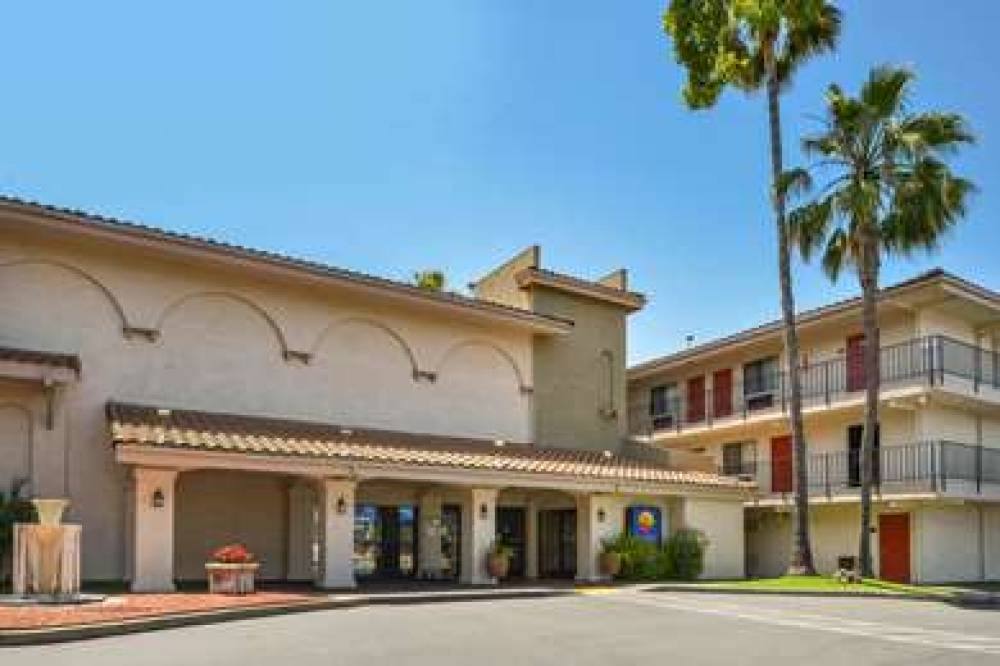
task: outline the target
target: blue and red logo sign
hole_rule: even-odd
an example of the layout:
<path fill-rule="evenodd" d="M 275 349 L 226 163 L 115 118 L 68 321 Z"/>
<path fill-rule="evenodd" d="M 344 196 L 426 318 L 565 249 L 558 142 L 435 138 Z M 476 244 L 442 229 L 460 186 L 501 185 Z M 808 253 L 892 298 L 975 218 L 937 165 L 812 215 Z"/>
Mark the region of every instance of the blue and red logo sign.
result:
<path fill-rule="evenodd" d="M 662 532 L 661 508 L 652 506 L 633 506 L 628 508 L 628 532 L 631 536 L 659 544 L 661 540 Z"/>

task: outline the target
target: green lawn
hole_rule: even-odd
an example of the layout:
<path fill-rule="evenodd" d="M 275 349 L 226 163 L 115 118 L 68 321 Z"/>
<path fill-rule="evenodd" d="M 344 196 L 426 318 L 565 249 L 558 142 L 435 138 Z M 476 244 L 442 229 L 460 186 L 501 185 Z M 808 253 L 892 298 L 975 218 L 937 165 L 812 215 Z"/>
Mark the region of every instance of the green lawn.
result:
<path fill-rule="evenodd" d="M 699 587 L 740 590 L 774 590 L 843 593 L 878 593 L 892 595 L 917 595 L 921 596 L 932 595 L 948 598 L 960 592 L 964 588 L 949 586 L 923 586 L 902 584 L 870 579 L 854 584 L 841 584 L 834 576 L 785 576 L 777 578 L 708 582 L 698 584 Z"/>

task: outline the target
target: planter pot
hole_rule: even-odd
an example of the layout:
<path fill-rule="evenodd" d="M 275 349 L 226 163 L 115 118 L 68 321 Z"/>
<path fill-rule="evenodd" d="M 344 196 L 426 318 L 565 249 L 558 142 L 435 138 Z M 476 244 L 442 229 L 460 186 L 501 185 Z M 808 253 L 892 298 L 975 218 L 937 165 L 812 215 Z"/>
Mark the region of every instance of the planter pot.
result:
<path fill-rule="evenodd" d="M 621 568 L 621 554 L 614 552 L 606 552 L 600 554 L 599 561 L 599 568 L 602 575 L 614 577 L 620 574 Z"/>
<path fill-rule="evenodd" d="M 246 563 L 220 563 L 212 562 L 205 565 L 209 586 L 209 592 L 215 594 L 226 594 L 237 595 L 252 594 L 255 590 L 255 576 L 260 564 L 256 562 Z"/>
<path fill-rule="evenodd" d="M 510 565 L 510 558 L 504 555 L 490 554 L 487 560 L 487 569 L 490 576 L 496 578 L 501 579 L 507 577 Z"/>

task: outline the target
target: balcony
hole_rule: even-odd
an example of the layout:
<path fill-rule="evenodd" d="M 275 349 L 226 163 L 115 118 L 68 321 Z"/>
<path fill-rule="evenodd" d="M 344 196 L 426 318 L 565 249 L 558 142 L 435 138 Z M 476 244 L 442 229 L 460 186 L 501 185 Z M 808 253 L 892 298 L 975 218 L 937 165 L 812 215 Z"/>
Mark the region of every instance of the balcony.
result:
<path fill-rule="evenodd" d="M 873 458 L 874 494 L 880 496 L 950 493 L 962 496 L 1000 496 L 1000 449 L 945 441 L 935 441 L 898 446 L 888 446 L 877 449 Z M 851 498 L 860 496 L 860 455 L 856 450 L 812 454 L 808 456 L 809 495 L 814 497 Z M 793 493 L 793 467 L 790 459 L 786 461 L 748 461 L 719 470 L 720 474 L 756 481 L 760 498 L 791 501 Z"/>
<path fill-rule="evenodd" d="M 1000 353 L 978 347 L 944 336 L 927 336 L 883 347 L 880 351 L 880 384 L 883 392 L 912 388 L 937 387 L 1000 403 Z M 778 371 L 762 378 L 750 392 L 747 386 L 732 386 L 727 391 L 714 391 L 710 388 L 692 393 L 679 386 L 679 394 L 653 403 L 650 394 L 630 407 L 630 431 L 633 436 L 645 437 L 696 430 L 781 415 L 787 411 L 790 392 L 786 372 Z M 810 410 L 827 408 L 864 396 L 865 370 L 860 358 L 844 356 L 800 367 L 803 407 Z"/>

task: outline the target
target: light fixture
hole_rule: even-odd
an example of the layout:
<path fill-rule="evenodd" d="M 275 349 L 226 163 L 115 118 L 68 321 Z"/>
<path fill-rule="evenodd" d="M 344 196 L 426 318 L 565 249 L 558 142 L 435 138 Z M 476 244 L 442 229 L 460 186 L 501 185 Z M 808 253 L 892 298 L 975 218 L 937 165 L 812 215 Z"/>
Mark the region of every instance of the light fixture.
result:
<path fill-rule="evenodd" d="M 347 502 L 345 498 L 341 495 L 337 500 L 336 505 L 336 512 L 341 515 L 346 513 L 347 509 Z"/>
<path fill-rule="evenodd" d="M 165 496 L 162 489 L 158 488 L 153 491 L 152 497 L 152 508 L 163 508 L 165 505 Z"/>
<path fill-rule="evenodd" d="M 597 519 L 599 523 L 605 522 L 606 517 L 606 513 L 604 507 L 599 507 L 597 511 Z"/>
<path fill-rule="evenodd" d="M 494 445 L 499 448 L 504 447 L 506 443 L 505 440 L 501 439 L 497 439 L 494 441 Z"/>
<path fill-rule="evenodd" d="M 489 516 L 489 509 L 488 504 L 484 502 L 485 503 L 481 503 L 479 512 L 482 519 L 487 519 Z"/>

